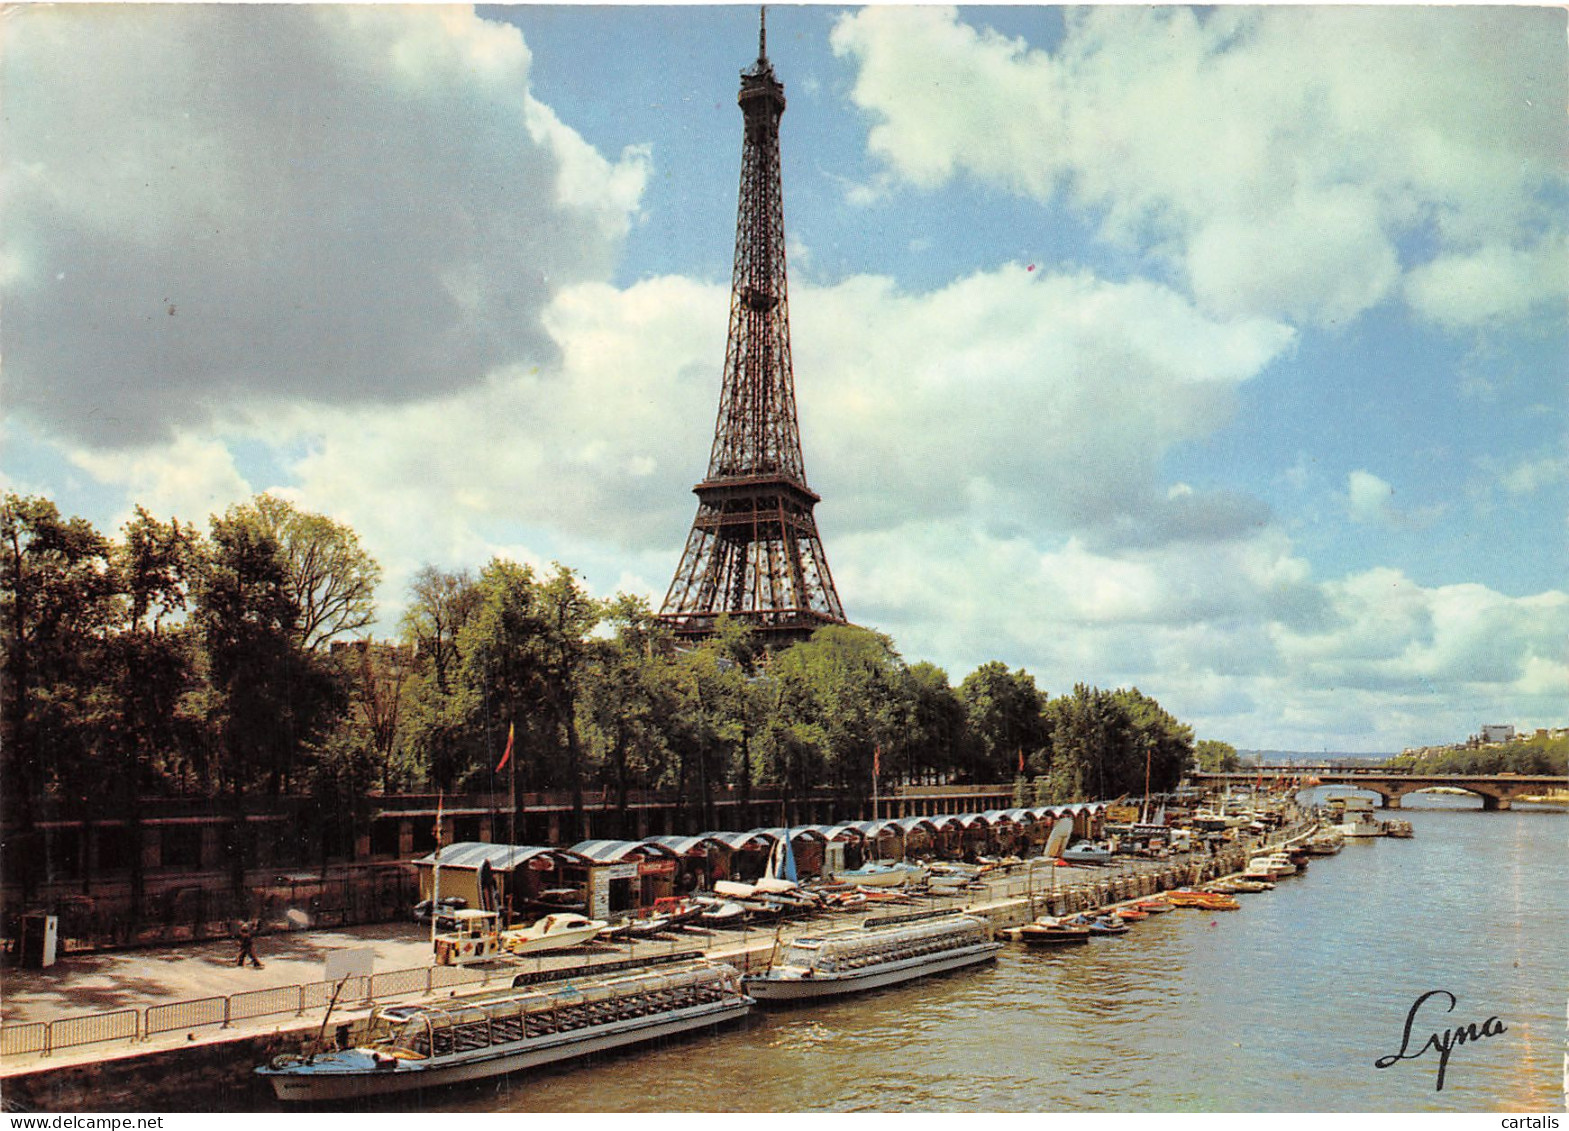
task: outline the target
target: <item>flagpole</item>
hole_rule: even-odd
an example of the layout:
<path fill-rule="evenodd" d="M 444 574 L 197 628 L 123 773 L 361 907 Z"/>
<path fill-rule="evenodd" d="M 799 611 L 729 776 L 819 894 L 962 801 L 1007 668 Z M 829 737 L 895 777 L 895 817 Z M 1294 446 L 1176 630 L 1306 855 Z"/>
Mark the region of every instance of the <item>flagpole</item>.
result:
<path fill-rule="evenodd" d="M 437 929 L 440 904 L 440 885 L 439 874 L 443 832 L 444 792 L 438 791 L 438 808 L 435 827 L 435 836 L 436 844 L 433 863 L 432 905 L 431 912 L 431 953 L 433 962 L 435 954 Z"/>
<path fill-rule="evenodd" d="M 879 784 L 880 760 L 880 745 L 874 747 L 874 756 L 872 778 L 872 819 L 875 823 L 879 818 Z"/>

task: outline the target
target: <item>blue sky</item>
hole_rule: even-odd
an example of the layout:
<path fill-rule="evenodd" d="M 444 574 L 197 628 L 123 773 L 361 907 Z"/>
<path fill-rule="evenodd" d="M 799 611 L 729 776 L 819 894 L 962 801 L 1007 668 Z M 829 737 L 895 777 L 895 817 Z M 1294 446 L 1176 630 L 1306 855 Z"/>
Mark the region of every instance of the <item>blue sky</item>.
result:
<path fill-rule="evenodd" d="M 954 681 L 991 658 L 1030 670 L 1053 695 L 1077 683 L 1138 686 L 1208 736 L 1246 747 L 1379 751 L 1462 738 L 1487 722 L 1561 726 L 1569 666 L 1566 248 L 1565 13 L 1549 8 L 862 8 L 770 7 L 768 51 L 790 99 L 782 134 L 795 364 L 806 464 L 831 565 L 850 618 L 890 634 L 907 659 L 938 662 Z M 192 521 L 267 489 L 353 525 L 385 569 L 383 630 L 390 631 L 418 567 L 478 568 L 493 555 L 573 565 L 593 591 L 663 597 L 696 505 L 689 491 L 706 467 L 723 354 L 741 136 L 735 86 L 757 51 L 755 7 L 283 7 L 27 7 L 11 13 L 4 70 L 4 482 L 115 531 L 136 503 Z"/>

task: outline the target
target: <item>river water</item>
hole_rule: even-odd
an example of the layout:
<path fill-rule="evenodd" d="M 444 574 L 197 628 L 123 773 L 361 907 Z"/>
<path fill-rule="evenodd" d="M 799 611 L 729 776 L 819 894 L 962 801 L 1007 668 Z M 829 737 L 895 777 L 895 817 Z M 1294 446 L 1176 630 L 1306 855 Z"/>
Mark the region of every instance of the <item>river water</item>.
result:
<path fill-rule="evenodd" d="M 1268 892 L 1241 896 L 1242 910 L 1223 914 L 1180 910 L 1136 924 L 1130 933 L 1059 953 L 1007 946 L 997 963 L 843 1001 L 762 1012 L 736 1027 L 580 1064 L 431 1094 L 412 1102 L 430 1111 L 892 1111 L 1554 1111 L 1562 1109 L 1569 952 L 1568 813 L 1535 806 L 1483 814 L 1475 799 L 1422 794 L 1397 815 L 1413 823 L 1415 838 L 1354 841 Z M 1497 1017 L 1505 1031 L 1453 1049 L 1440 1091 L 1435 1051 L 1379 1069 L 1374 1061 L 1400 1051 L 1407 1016 L 1417 998 L 1434 989 L 1454 994 L 1422 1006 L 1407 1052 L 1415 1054 L 1431 1033 Z"/>

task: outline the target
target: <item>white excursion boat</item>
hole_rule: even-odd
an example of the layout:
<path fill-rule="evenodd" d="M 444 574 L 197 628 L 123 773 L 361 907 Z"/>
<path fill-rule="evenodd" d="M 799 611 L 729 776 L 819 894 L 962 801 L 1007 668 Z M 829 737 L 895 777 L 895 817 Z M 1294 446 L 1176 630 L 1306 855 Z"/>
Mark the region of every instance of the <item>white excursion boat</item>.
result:
<path fill-rule="evenodd" d="M 586 944 L 610 926 L 607 922 L 588 918 L 576 913 L 556 913 L 543 917 L 527 927 L 510 929 L 501 933 L 501 941 L 504 948 L 512 954 L 523 954 L 570 948 Z"/>
<path fill-rule="evenodd" d="M 1282 874 L 1275 869 L 1272 857 L 1265 856 L 1251 858 L 1246 869 L 1240 874 L 1245 881 L 1271 882 Z"/>
<path fill-rule="evenodd" d="M 928 913 L 911 922 L 912 916 L 901 916 L 886 925 L 843 929 L 793 939 L 765 973 L 746 976 L 742 981 L 746 992 L 759 1001 L 802 1000 L 848 994 L 896 983 L 993 959 L 1003 945 L 992 940 L 988 921 L 973 916 L 941 913 L 934 917 Z"/>
<path fill-rule="evenodd" d="M 1274 852 L 1269 855 L 1270 866 L 1277 876 L 1295 875 L 1300 869 L 1297 864 L 1293 862 L 1285 852 Z"/>
<path fill-rule="evenodd" d="M 518 984 L 534 976 L 520 975 L 512 988 L 434 1003 L 381 1006 L 373 1012 L 356 1047 L 312 1056 L 279 1056 L 254 1071 L 270 1081 L 280 1101 L 327 1101 L 369 1097 L 486 1078 L 722 1023 L 745 1015 L 752 1006 L 733 967 L 684 955 L 671 965 L 596 973 L 592 968 L 556 973 L 586 975 L 569 982 Z"/>
<path fill-rule="evenodd" d="M 862 886 L 901 886 L 923 882 L 928 878 L 928 870 L 922 865 L 910 862 L 876 862 L 864 864 L 860 868 L 834 872 L 834 878 L 837 882 L 854 884 Z"/>

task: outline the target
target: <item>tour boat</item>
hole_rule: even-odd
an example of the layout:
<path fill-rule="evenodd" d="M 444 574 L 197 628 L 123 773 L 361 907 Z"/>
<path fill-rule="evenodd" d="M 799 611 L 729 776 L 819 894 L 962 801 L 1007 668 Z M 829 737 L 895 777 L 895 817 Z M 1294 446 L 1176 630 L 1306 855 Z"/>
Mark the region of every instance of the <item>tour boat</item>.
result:
<path fill-rule="evenodd" d="M 881 926 L 863 926 L 796 938 L 787 944 L 781 957 L 764 973 L 744 977 L 743 988 L 758 1001 L 802 1000 L 854 993 L 991 960 L 1003 945 L 991 940 L 988 921 L 968 915 L 940 914 L 936 916 L 903 916 L 899 922 Z"/>
<path fill-rule="evenodd" d="M 511 929 L 500 933 L 502 944 L 511 954 L 524 954 L 571 948 L 588 943 L 609 926 L 605 921 L 590 919 L 578 914 L 549 914 L 527 927 Z"/>
<path fill-rule="evenodd" d="M 277 1057 L 254 1071 L 271 1083 L 280 1101 L 326 1101 L 364 1098 L 486 1078 L 722 1023 L 745 1015 L 754 1002 L 743 992 L 738 972 L 732 966 L 700 960 L 688 961 L 597 976 L 590 967 L 567 973 L 585 975 L 569 982 L 535 983 L 427 1004 L 402 1004 L 377 1007 L 365 1025 L 363 1038 L 353 1048 L 313 1055 Z"/>
<path fill-rule="evenodd" d="M 1034 922 L 1006 929 L 1002 932 L 1005 937 L 1033 946 L 1063 945 L 1087 943 L 1091 933 L 1087 927 L 1069 925 L 1056 918 L 1042 917 Z"/>

